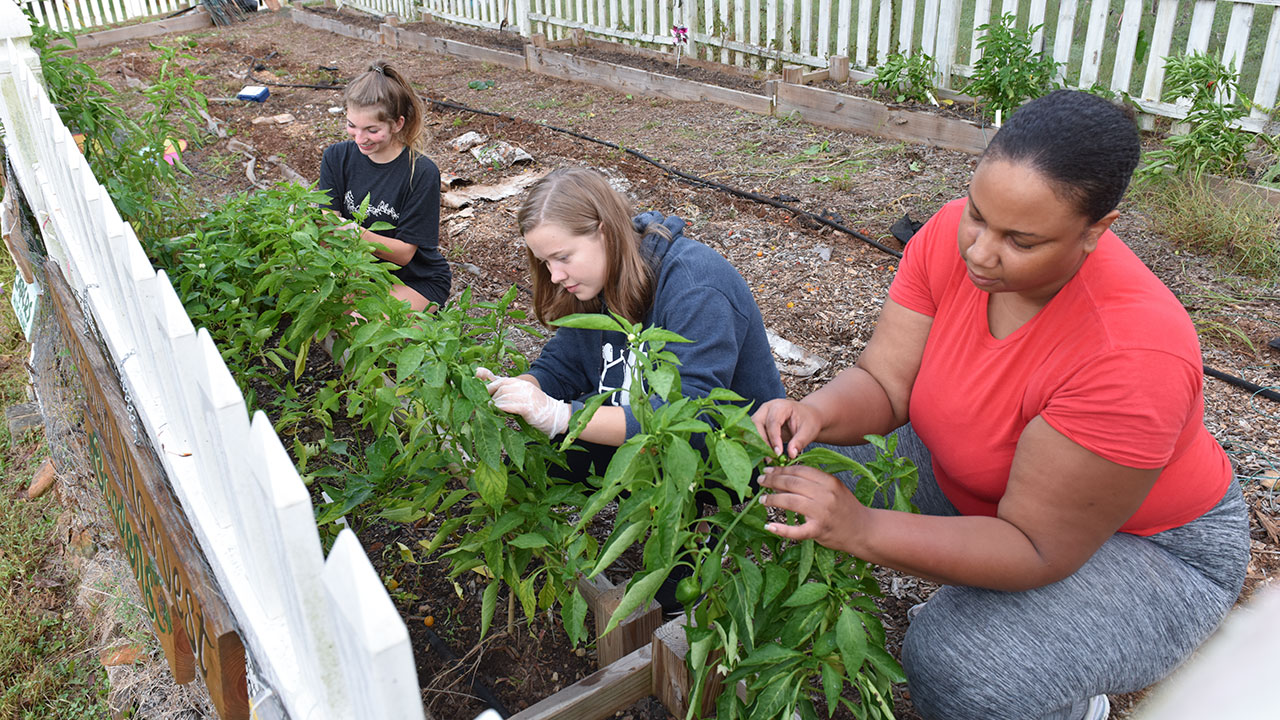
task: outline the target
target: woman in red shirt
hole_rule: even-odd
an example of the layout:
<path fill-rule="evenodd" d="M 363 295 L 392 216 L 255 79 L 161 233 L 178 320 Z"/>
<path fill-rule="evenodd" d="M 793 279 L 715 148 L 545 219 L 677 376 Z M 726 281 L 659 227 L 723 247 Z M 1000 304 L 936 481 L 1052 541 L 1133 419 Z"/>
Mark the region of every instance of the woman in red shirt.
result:
<path fill-rule="evenodd" d="M 1135 691 L 1164 677 L 1213 631 L 1239 594 L 1248 558 L 1248 515 L 1225 453 L 1204 427 L 1201 355 L 1194 328 L 1178 300 L 1109 229 L 1141 152 L 1134 120 L 1119 107 L 1085 92 L 1060 91 L 1026 104 L 996 133 L 972 177 L 968 197 L 946 205 L 910 241 L 873 336 L 855 366 L 801 401 L 775 400 L 759 408 L 753 419 L 774 450 L 793 457 L 814 441 L 843 446 L 895 430 L 921 469 L 918 515 L 862 506 L 838 478 L 806 467 L 771 468 L 760 484 L 774 491 L 763 502 L 805 516 L 801 525 L 772 524 L 769 529 L 788 538 L 806 538 L 944 585 L 911 622 L 902 656 L 914 705 L 925 718 L 1106 718 L 1108 693 Z"/>

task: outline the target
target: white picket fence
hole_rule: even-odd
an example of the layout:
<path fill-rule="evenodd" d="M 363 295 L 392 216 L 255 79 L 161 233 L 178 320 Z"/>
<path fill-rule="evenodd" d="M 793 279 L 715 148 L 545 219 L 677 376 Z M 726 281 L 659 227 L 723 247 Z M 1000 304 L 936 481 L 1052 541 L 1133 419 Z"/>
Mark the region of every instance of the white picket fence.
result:
<path fill-rule="evenodd" d="M 29 9 L 37 23 L 59 31 L 78 31 L 118 24 L 130 21 L 172 13 L 196 4 L 191 0 L 21 0 L 21 5 Z"/>
<path fill-rule="evenodd" d="M 1165 56 L 1203 51 L 1236 66 L 1243 79 L 1241 90 L 1257 107 L 1241 126 L 1256 132 L 1268 131 L 1268 110 L 1276 104 L 1280 76 L 1280 0 L 998 0 L 774 0 L 422 0 L 334 0 L 376 15 L 396 14 L 403 21 L 417 21 L 420 12 L 442 20 L 490 29 L 510 29 L 527 37 L 536 31 L 554 40 L 577 28 L 594 37 L 674 50 L 673 26 L 688 27 L 689 46 L 682 51 L 725 63 L 776 69 L 783 63 L 826 68 L 833 56 L 847 57 L 856 69 L 872 70 L 891 53 L 931 55 L 938 64 L 940 87 L 961 90 L 981 54 L 978 27 L 1008 12 L 1018 15 L 1020 27 L 1044 26 L 1033 36 L 1033 47 L 1062 63 L 1062 79 L 1071 87 L 1087 88 L 1096 85 L 1129 94 L 1146 113 L 1177 118 L 1185 117 L 1185 107 L 1162 101 Z M 55 28 L 76 30 L 165 13 L 189 5 L 191 0 L 23 0 L 39 21 Z"/>
<path fill-rule="evenodd" d="M 1063 63 L 1062 78 L 1070 87 L 1088 88 L 1096 84 L 1130 94 L 1145 113 L 1182 118 L 1186 109 L 1162 101 L 1165 56 L 1202 51 L 1235 65 L 1244 79 L 1241 91 L 1263 109 L 1275 106 L 1280 81 L 1280 0 L 1058 0 L 1053 6 L 1046 0 L 881 0 L 426 0 L 422 11 L 436 18 L 488 28 L 509 25 L 557 39 L 578 28 L 595 37 L 674 49 L 673 25 L 688 27 L 689 47 L 683 51 L 732 64 L 775 68 L 782 63 L 824 68 L 832 56 L 846 56 L 855 68 L 872 69 L 891 53 L 931 55 L 938 63 L 940 87 L 962 89 L 980 55 L 978 27 L 1003 14 L 1016 13 L 1021 28 L 1044 25 L 1033 37 L 1033 48 Z M 1258 108 L 1241 125 L 1253 131 L 1265 130 L 1268 112 Z M 1263 10 L 1263 22 L 1254 23 L 1258 8 Z M 1226 32 L 1214 34 L 1215 20 Z"/>
<path fill-rule="evenodd" d="M 367 13 L 379 16 L 394 15 L 405 21 L 416 20 L 419 14 L 417 0 L 335 0 L 335 4 L 339 8 L 346 6 L 357 8 Z"/>
<path fill-rule="evenodd" d="M 310 497 L 269 421 L 260 411 L 250 418 L 243 398 L 206 330 L 193 327 L 165 273 L 153 270 L 129 225 L 122 220 L 104 188 L 97 182 L 38 79 L 38 58 L 29 48 L 30 27 L 13 0 L 0 0 L 0 114 L 5 152 L 15 168 L 20 187 L 39 220 L 50 257 L 58 263 L 97 326 L 238 623 L 246 649 L 259 673 L 294 719 L 345 720 L 356 717 L 398 720 L 424 717 L 407 629 L 351 530 L 343 530 L 326 560 L 323 555 Z"/>

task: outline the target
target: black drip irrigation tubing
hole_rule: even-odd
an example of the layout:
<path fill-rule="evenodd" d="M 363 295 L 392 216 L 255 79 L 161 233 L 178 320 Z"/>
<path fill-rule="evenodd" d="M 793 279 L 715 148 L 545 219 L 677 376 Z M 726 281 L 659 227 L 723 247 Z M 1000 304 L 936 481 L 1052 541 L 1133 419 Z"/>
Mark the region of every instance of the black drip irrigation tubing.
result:
<path fill-rule="evenodd" d="M 504 718 L 510 717 L 511 713 L 504 704 L 486 684 L 472 673 L 470 680 L 470 689 L 474 692 L 476 697 L 486 703 Z M 461 665 L 458 657 L 431 627 L 424 627 L 429 644 L 447 665 Z"/>
<path fill-rule="evenodd" d="M 742 198 L 788 211 L 847 234 L 898 259 L 902 258 L 902 253 L 878 242 L 857 231 L 827 217 L 797 208 L 776 199 L 729 186 L 668 166 L 636 150 L 568 129 L 547 124 L 533 123 L 537 127 L 545 128 L 630 154 L 670 174 L 695 184 L 719 190 Z M 500 113 L 477 109 L 446 101 L 427 98 L 434 105 L 488 116 L 519 123 L 520 119 Z"/>
<path fill-rule="evenodd" d="M 813 221 L 845 233 L 900 260 L 903 253 L 886 246 L 852 229 L 821 215 L 793 207 L 779 200 L 719 183 L 666 165 L 636 150 L 568 129 L 547 124 L 531 123 L 536 126 L 561 133 L 627 153 L 686 181 L 714 189 L 803 216 Z M 1280 402 L 1280 393 L 1255 384 L 1243 379 L 1204 365 L 1203 370 L 1204 374 L 1224 381 L 1271 401 Z M 528 122 L 506 114 L 474 108 L 449 101 L 426 98 L 432 105 L 496 118 L 512 122 Z M 289 87 L 310 87 L 318 89 L 343 89 L 343 85 L 323 86 L 285 85 Z"/>
<path fill-rule="evenodd" d="M 1204 374 L 1224 381 L 1230 384 L 1248 391 L 1258 396 L 1280 403 L 1280 392 L 1253 383 L 1238 377 L 1228 374 L 1205 365 L 1203 369 Z"/>
<path fill-rule="evenodd" d="M 791 212 L 850 235 L 896 258 L 902 258 L 902 253 L 886 246 L 860 233 L 826 217 L 793 207 L 773 198 L 742 190 L 684 172 L 661 163 L 638 151 L 568 129 L 545 124 L 533 123 L 538 126 L 627 153 L 689 182 L 720 190 L 730 194 Z M 1280 393 L 1260 386 L 1205 365 L 1203 373 L 1273 401 L 1280 402 Z M 520 119 L 500 113 L 473 108 L 452 102 L 426 98 L 433 105 L 497 118 L 518 123 Z"/>

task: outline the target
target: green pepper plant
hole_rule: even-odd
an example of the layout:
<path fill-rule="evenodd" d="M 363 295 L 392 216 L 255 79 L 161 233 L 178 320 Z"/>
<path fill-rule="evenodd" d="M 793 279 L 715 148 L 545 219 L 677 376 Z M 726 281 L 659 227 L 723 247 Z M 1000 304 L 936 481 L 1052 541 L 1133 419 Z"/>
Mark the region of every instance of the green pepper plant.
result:
<path fill-rule="evenodd" d="M 869 435 L 879 456 L 865 466 L 827 449 L 812 449 L 792 461 L 775 456 L 756 430 L 743 397 L 721 388 L 702 398 L 682 397 L 676 357 L 664 345 L 685 340 L 668 331 L 631 324 L 618 316 L 584 315 L 561 319 L 562 326 L 623 332 L 636 362 L 629 393 L 641 430 L 620 447 L 579 517 L 578 533 L 611 501 L 618 500 L 613 528 L 588 575 L 599 574 L 632 545 L 642 544 L 643 571 L 633 576 L 605 632 L 637 608 L 650 602 L 664 579 L 679 565 L 691 567 L 693 575 L 677 584 L 677 597 L 691 613 L 686 661 L 695 680 L 689 703 L 691 717 L 706 689 L 707 667 L 723 675 L 726 686 L 746 681 L 746 700 L 730 689 L 717 699 L 717 717 L 763 719 L 819 716 L 813 695 L 824 697 L 828 712 L 843 704 L 858 718 L 892 718 L 891 683 L 904 680 L 900 666 L 884 649 L 885 637 L 873 599 L 880 591 L 868 563 L 812 542 L 790 542 L 763 529 L 769 518 L 752 478 L 766 461 L 805 464 L 833 471 L 849 470 L 861 477 L 855 495 L 869 505 L 877 493 L 886 493 L 892 509 L 909 510 L 917 473 L 909 459 L 893 457 L 896 441 Z M 604 398 L 595 398 L 573 418 L 565 443 L 571 442 Z M 701 499 L 714 497 L 715 513 L 700 518 Z M 841 695 L 846 683 L 856 688 L 861 702 L 852 702 Z M 710 532 L 698 532 L 700 522 L 710 527 Z"/>
<path fill-rule="evenodd" d="M 1032 36 L 1043 26 L 1039 25 L 1022 29 L 1016 28 L 1016 16 L 1010 12 L 976 29 L 983 34 L 977 43 L 983 55 L 974 62 L 972 79 L 961 91 L 976 97 L 981 108 L 1000 125 L 1003 116 L 1013 111 L 1026 101 L 1047 94 L 1059 84 L 1056 76 L 1060 63 L 1032 50 Z"/>
<path fill-rule="evenodd" d="M 906 56 L 900 53 L 891 53 L 885 60 L 874 68 L 875 73 L 872 77 L 859 81 L 860 85 L 871 85 L 873 94 L 879 95 L 884 90 L 898 103 L 908 99 L 923 103 L 937 104 L 935 79 L 938 73 L 936 62 L 931 56 L 922 53 Z"/>
<path fill-rule="evenodd" d="M 196 83 L 203 78 L 181 65 L 180 60 L 192 58 L 166 46 L 151 45 L 160 52 L 159 80 L 141 91 L 147 101 L 140 117 L 135 120 L 122 111 L 123 98 L 74 52 L 75 37 L 71 33 L 54 31 L 33 22 L 31 44 L 40 55 L 45 88 L 66 126 L 82 135 L 82 147 L 88 162 L 124 218 L 129 221 L 140 238 L 168 237 L 184 230 L 193 213 L 186 192 L 178 179 L 189 172 L 179 157 L 171 164 L 165 160 L 166 143 L 178 144 L 180 138 L 197 145 L 205 136 L 197 123 L 207 104 L 204 95 L 197 90 Z M 56 41 L 67 43 L 69 47 L 55 46 Z"/>
<path fill-rule="evenodd" d="M 1230 68 L 1217 58 L 1198 52 L 1165 58 L 1165 100 L 1170 101 L 1186 100 L 1191 105 L 1184 122 L 1190 127 L 1186 133 L 1167 135 L 1162 147 L 1144 154 L 1145 166 L 1138 171 L 1139 179 L 1149 179 L 1166 171 L 1197 176 L 1206 172 L 1232 176 L 1240 176 L 1246 168 L 1246 154 L 1255 142 L 1255 137 L 1237 126 L 1238 121 L 1248 115 L 1250 106 L 1247 100 L 1238 96 L 1238 75 L 1233 64 Z"/>

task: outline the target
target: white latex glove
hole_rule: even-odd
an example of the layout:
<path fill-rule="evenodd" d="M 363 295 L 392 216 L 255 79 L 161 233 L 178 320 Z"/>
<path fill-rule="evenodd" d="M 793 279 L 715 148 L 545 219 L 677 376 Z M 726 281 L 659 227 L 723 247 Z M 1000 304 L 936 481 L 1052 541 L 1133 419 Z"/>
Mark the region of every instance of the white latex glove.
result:
<path fill-rule="evenodd" d="M 573 407 L 569 403 L 552 398 L 532 383 L 518 378 L 498 376 L 486 368 L 480 367 L 475 371 L 475 376 L 485 382 L 487 390 L 499 410 L 520 415 L 531 425 L 552 438 L 567 431 Z"/>

